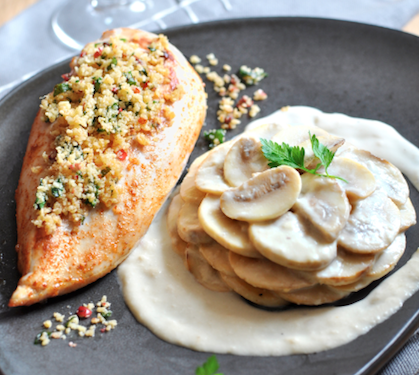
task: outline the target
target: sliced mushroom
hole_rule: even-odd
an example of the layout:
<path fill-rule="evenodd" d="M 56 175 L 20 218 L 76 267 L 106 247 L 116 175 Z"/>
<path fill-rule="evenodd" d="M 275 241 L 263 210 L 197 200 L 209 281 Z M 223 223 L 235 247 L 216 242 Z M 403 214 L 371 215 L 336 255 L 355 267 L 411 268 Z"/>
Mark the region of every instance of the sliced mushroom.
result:
<path fill-rule="evenodd" d="M 301 189 L 301 179 L 299 173 L 293 168 L 286 166 L 280 166 L 263 172 L 250 179 L 242 185 L 236 188 L 228 190 L 222 194 L 220 201 L 221 208 L 224 214 L 233 219 L 248 221 L 262 221 L 272 219 L 278 217 L 286 212 L 293 206 L 296 201 Z"/>
<path fill-rule="evenodd" d="M 309 133 L 314 134 L 318 137 L 323 136 L 328 136 L 329 134 L 324 130 L 318 127 L 307 125 L 302 125 L 300 126 L 292 126 L 281 131 L 276 134 L 272 137 L 272 141 L 277 143 L 281 145 L 282 143 L 286 143 L 290 146 L 297 146 L 309 139 L 310 137 Z"/>
<path fill-rule="evenodd" d="M 399 169 L 389 162 L 375 156 L 367 151 L 355 148 L 351 148 L 341 154 L 343 156 L 347 157 L 365 165 L 373 174 L 376 180 L 378 186 L 382 187 L 398 207 L 402 206 L 406 201 L 409 195 L 409 189 L 407 183 Z"/>
<path fill-rule="evenodd" d="M 314 285 L 316 283 L 314 280 L 310 281 L 302 276 L 302 272 L 292 270 L 277 264 L 265 258 L 259 259 L 245 257 L 231 252 L 229 257 L 231 266 L 238 277 L 255 287 L 276 291 L 288 292 L 292 290 L 299 289 Z"/>
<path fill-rule="evenodd" d="M 405 231 L 410 227 L 416 224 L 416 214 L 415 209 L 410 199 L 411 198 L 408 198 L 405 204 L 399 207 L 400 211 L 401 221 L 400 228 L 400 232 L 404 232 Z"/>
<path fill-rule="evenodd" d="M 199 251 L 197 246 L 195 245 L 188 244 L 185 254 L 185 264 L 187 268 L 199 283 L 208 289 L 218 292 L 226 292 L 231 291 L 227 284 L 223 281 L 218 272 L 211 267 Z"/>
<path fill-rule="evenodd" d="M 391 245 L 378 254 L 374 264 L 367 274 L 368 277 L 372 277 L 376 280 L 384 276 L 390 272 L 396 265 L 400 259 L 404 252 L 406 247 L 406 237 L 404 233 L 400 233 L 391 244 Z"/>
<path fill-rule="evenodd" d="M 196 159 L 194 161 L 191 165 L 188 172 L 185 177 L 180 186 L 180 195 L 185 202 L 196 204 L 199 204 L 205 196 L 207 194 L 203 192 L 196 188 L 195 181 L 197 171 L 200 166 L 207 155 L 203 154 Z"/>
<path fill-rule="evenodd" d="M 230 265 L 229 256 L 230 251 L 225 248 L 216 242 L 214 241 L 209 244 L 203 244 L 198 247 L 202 255 L 213 268 L 220 272 L 231 276 L 235 276 L 235 273 Z"/>
<path fill-rule="evenodd" d="M 198 218 L 198 207 L 200 206 L 190 203 L 184 203 L 179 211 L 177 223 L 177 228 L 180 238 L 186 242 L 195 244 L 200 245 L 198 244 L 208 243 L 212 242 L 212 238 L 206 233 L 200 222 Z"/>
<path fill-rule="evenodd" d="M 372 172 L 364 165 L 346 157 L 335 157 L 328 169 L 328 174 L 340 177 L 346 180 L 347 182 L 338 179 L 336 180 L 345 191 L 350 201 L 354 202 L 357 200 L 366 198 L 374 192 L 376 188 L 376 181 Z"/>
<path fill-rule="evenodd" d="M 230 250 L 244 256 L 255 257 L 259 257 L 261 256 L 250 241 L 248 235 L 248 223 L 231 219 L 224 215 L 220 208 L 219 196 L 207 195 L 202 202 L 199 208 L 199 220 L 206 233 L 221 245 Z"/>
<path fill-rule="evenodd" d="M 270 123 L 268 124 L 264 124 L 248 130 L 244 133 L 255 137 L 258 139 L 262 138 L 270 140 L 273 136 L 281 131 L 290 127 L 290 125 L 283 123 Z"/>
<path fill-rule="evenodd" d="M 336 301 L 348 295 L 349 293 L 332 288 L 326 285 L 315 285 L 315 286 L 299 290 L 294 291 L 287 293 L 278 292 L 281 297 L 290 302 L 301 305 L 315 305 L 315 306 L 327 303 L 331 303 Z"/>
<path fill-rule="evenodd" d="M 322 243 L 318 241 L 303 223 L 301 219 L 295 214 L 291 212 L 287 212 L 279 218 L 272 222 L 251 224 L 249 228 L 249 235 L 252 242 L 262 255 L 274 262 L 281 265 L 295 269 L 302 270 L 317 270 L 325 267 L 335 258 L 337 251 L 337 247 L 336 242 L 330 243 Z"/>
<path fill-rule="evenodd" d="M 315 168 L 318 163 L 320 163 L 319 159 L 315 155 L 312 148 L 311 140 L 307 138 L 307 140 L 303 142 L 298 146 L 304 148 L 305 152 L 304 163 L 307 168 L 311 169 Z M 317 137 L 320 143 L 327 147 L 330 151 L 335 152 L 345 143 L 345 139 L 340 137 L 329 134 L 326 135 Z"/>
<path fill-rule="evenodd" d="M 231 141 L 229 142 L 223 143 L 212 150 L 208 154 L 199 167 L 196 173 L 195 184 L 198 189 L 204 192 L 208 193 L 221 195 L 225 191 L 229 189 L 230 187 L 224 178 L 224 162 L 226 155 L 232 145 Z"/>
<path fill-rule="evenodd" d="M 285 300 L 280 297 L 275 293 L 271 291 L 254 287 L 247 283 L 243 280 L 237 277 L 233 276 L 229 276 L 224 274 L 220 274 L 225 283 L 235 292 L 244 298 L 258 305 L 269 307 L 280 307 L 284 306 L 288 304 Z"/>
<path fill-rule="evenodd" d="M 325 268 L 317 272 L 316 276 L 320 284 L 334 285 L 343 285 L 352 283 L 361 278 L 365 274 L 366 274 L 373 264 L 375 259 L 375 255 L 366 255 L 354 254 L 347 252 L 342 249 L 338 249 L 337 257 Z"/>
<path fill-rule="evenodd" d="M 301 193 L 292 209 L 302 216 L 307 218 L 316 229 L 319 230 L 327 241 L 331 242 L 335 240 L 346 223 L 350 213 L 350 206 L 346 194 L 335 179 L 322 177 L 306 173 L 301 176 L 302 186 Z"/>
<path fill-rule="evenodd" d="M 382 189 L 377 189 L 373 194 L 366 198 L 355 203 L 352 211 L 346 225 L 340 233 L 338 240 L 339 245 L 352 252 L 362 254 L 374 254 L 379 252 L 389 246 L 399 232 L 400 226 L 400 212 L 398 208 Z"/>
<path fill-rule="evenodd" d="M 255 138 L 251 136 L 243 136 L 233 144 L 226 156 L 224 163 L 224 176 L 229 185 L 235 187 L 239 186 L 251 178 L 254 173 L 261 172 L 269 169 L 268 163 L 261 150 L 261 143 Z"/>
<path fill-rule="evenodd" d="M 178 214 L 183 204 L 183 202 L 179 194 L 173 198 L 168 210 L 166 221 L 169 235 L 171 240 L 172 247 L 175 252 L 183 258 L 185 254 L 185 251 L 187 243 L 180 238 L 177 228 L 177 224 Z"/>
<path fill-rule="evenodd" d="M 354 292 L 361 290 L 376 280 L 381 278 L 393 270 L 403 254 L 406 246 L 406 238 L 404 233 L 400 233 L 394 240 L 391 245 L 378 254 L 376 255 L 376 259 L 373 265 L 367 273 L 360 279 L 350 284 L 334 287 L 341 291 Z"/>

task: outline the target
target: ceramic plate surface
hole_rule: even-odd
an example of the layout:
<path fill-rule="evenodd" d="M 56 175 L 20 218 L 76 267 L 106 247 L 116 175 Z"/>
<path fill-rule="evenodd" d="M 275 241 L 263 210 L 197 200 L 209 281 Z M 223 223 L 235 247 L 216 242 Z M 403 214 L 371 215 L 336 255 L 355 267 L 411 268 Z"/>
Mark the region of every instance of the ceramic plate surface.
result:
<path fill-rule="evenodd" d="M 209 355 L 169 344 L 157 338 L 148 329 L 137 323 L 124 303 L 118 283 L 116 272 L 79 291 L 30 307 L 9 309 L 7 302 L 16 286 L 19 276 L 16 266 L 16 232 L 14 195 L 31 126 L 39 106 L 39 97 L 51 91 L 69 69 L 67 60 L 48 69 L 24 83 L 0 102 L 0 336 L 0 368 L 5 375 L 42 374 L 150 374 L 195 374 L 195 368 L 206 360 Z M 269 99 L 259 104 L 262 110 L 259 117 L 267 115 L 285 105 L 304 105 L 316 107 L 326 112 L 340 112 L 352 116 L 380 120 L 392 125 L 414 144 L 419 145 L 418 119 L 419 87 L 419 39 L 404 33 L 366 25 L 331 20 L 290 18 L 225 21 L 176 29 L 166 32 L 170 40 L 187 56 L 197 54 L 204 59 L 212 51 L 219 60 L 218 73 L 225 62 L 231 65 L 234 71 L 244 64 L 251 67 L 262 66 L 270 75 L 258 85 L 267 92 Z M 244 357 L 229 355 L 217 355 L 224 375 L 307 374 L 371 374 L 376 372 L 406 341 L 419 324 L 417 309 L 419 305 L 419 293 L 406 302 L 400 311 L 365 335 L 342 347 L 316 354 L 279 357 Z M 74 349 L 68 346 L 69 338 L 65 341 L 56 340 L 46 347 L 34 346 L 35 335 L 42 330 L 42 322 L 50 318 L 55 311 L 63 313 L 74 312 L 81 303 L 99 300 L 104 293 L 108 296 L 118 327 L 110 333 L 99 333 L 92 339 L 70 338 L 78 345 Z M 216 118 L 217 98 L 212 89 L 212 84 L 208 82 L 209 107 L 205 130 L 218 127 Z M 407 250 L 398 267 L 406 262 L 419 244 L 419 232 L 414 228 L 407 232 Z M 208 149 L 201 138 L 192 154 L 192 159 Z M 377 284 L 373 284 L 366 290 L 352 296 L 346 304 L 364 297 Z M 419 193 L 411 187 L 411 197 L 417 211 L 419 208 Z M 249 120 L 244 119 L 238 129 L 229 133 L 228 139 L 242 130 Z M 249 95 L 255 91 L 255 87 L 245 90 Z"/>

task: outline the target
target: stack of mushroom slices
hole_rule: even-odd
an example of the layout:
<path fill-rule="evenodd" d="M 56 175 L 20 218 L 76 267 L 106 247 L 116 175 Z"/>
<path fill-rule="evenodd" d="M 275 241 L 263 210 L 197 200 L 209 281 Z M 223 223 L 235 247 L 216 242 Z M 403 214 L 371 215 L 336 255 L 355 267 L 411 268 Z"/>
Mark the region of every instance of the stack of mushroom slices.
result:
<path fill-rule="evenodd" d="M 416 222 L 416 213 L 410 200 L 408 186 L 400 171 L 390 163 L 345 143 L 344 139 L 331 135 L 318 127 L 266 124 L 244 133 L 240 137 L 220 145 L 195 160 L 180 187 L 180 193 L 173 198 L 167 216 L 169 232 L 174 250 L 182 257 L 187 268 L 200 284 L 211 290 L 219 292 L 233 291 L 255 304 L 270 307 L 279 307 L 291 303 L 306 305 L 318 305 L 336 301 L 382 277 L 393 269 L 405 250 L 406 241 L 404 232 Z M 261 150 L 261 138 L 294 146 L 298 145 L 305 148 L 305 167 L 312 168 L 319 163 L 312 150 L 309 132 L 336 154 L 328 170 L 329 174 L 341 177 L 347 181 L 302 173 L 288 166 L 270 167 Z"/>

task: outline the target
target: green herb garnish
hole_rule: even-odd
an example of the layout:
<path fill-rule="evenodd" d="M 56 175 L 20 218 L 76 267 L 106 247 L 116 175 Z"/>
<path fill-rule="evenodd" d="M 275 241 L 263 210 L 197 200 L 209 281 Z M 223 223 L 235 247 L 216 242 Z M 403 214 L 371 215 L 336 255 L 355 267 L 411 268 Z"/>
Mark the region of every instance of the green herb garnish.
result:
<path fill-rule="evenodd" d="M 40 191 L 39 188 L 36 193 L 36 200 L 35 198 L 34 208 L 37 210 L 44 208 L 48 199 L 48 195 L 44 191 Z M 39 186 L 43 186 L 43 180 L 41 177 Z"/>
<path fill-rule="evenodd" d="M 252 69 L 244 65 L 240 67 L 238 74 L 240 78 L 242 78 L 246 85 L 251 86 L 249 85 L 254 85 L 258 83 L 267 76 L 267 73 L 261 68 L 257 67 L 254 69 Z"/>
<path fill-rule="evenodd" d="M 104 312 L 99 313 L 103 316 L 103 319 L 104 317 L 107 321 L 112 315 L 112 311 L 108 310 L 110 311 Z"/>
<path fill-rule="evenodd" d="M 127 39 L 123 38 L 120 38 L 121 41 L 126 42 L 127 42 Z"/>
<path fill-rule="evenodd" d="M 209 142 L 209 148 L 213 148 L 222 143 L 225 141 L 226 130 L 224 129 L 211 129 L 213 130 L 205 131 L 204 134 L 204 138 Z"/>
<path fill-rule="evenodd" d="M 65 327 L 68 328 L 71 322 L 75 319 L 76 319 L 76 315 L 72 315 L 74 316 L 69 317 L 66 323 L 65 322 Z"/>
<path fill-rule="evenodd" d="M 155 52 L 156 50 L 156 48 L 154 47 L 149 46 L 148 48 L 151 52 Z"/>
<path fill-rule="evenodd" d="M 111 63 L 107 68 L 108 71 L 112 69 L 116 66 L 117 66 L 118 62 L 116 58 L 117 57 L 113 57 L 111 61 Z"/>
<path fill-rule="evenodd" d="M 262 147 L 262 151 L 265 157 L 269 161 L 268 165 L 272 168 L 282 165 L 286 165 L 296 169 L 299 169 L 311 174 L 326 177 L 339 179 L 345 182 L 348 182 L 346 180 L 340 177 L 331 175 L 328 174 L 327 169 L 333 160 L 335 153 L 329 150 L 325 145 L 321 144 L 315 135 L 309 132 L 310 140 L 314 154 L 320 161 L 313 170 L 305 167 L 304 163 L 305 151 L 303 147 L 295 146 L 292 147 L 285 143 L 279 144 L 270 140 L 261 139 Z M 317 171 L 322 165 L 325 170 L 325 174 L 316 173 Z"/>
<path fill-rule="evenodd" d="M 102 83 L 102 77 L 97 77 L 99 78 L 93 77 L 94 85 L 94 92 L 99 92 L 101 83 Z"/>
<path fill-rule="evenodd" d="M 59 178 L 55 181 L 54 181 L 53 185 L 51 188 L 51 194 L 56 198 L 60 197 L 64 192 L 64 186 L 60 178 Z"/>
<path fill-rule="evenodd" d="M 38 334 L 37 335 L 34 341 L 35 346 L 36 345 L 40 345 L 42 343 L 41 339 L 40 339 L 43 333 L 46 332 L 48 336 L 48 338 L 50 338 L 52 333 L 53 332 L 47 331 L 43 331 Z"/>
<path fill-rule="evenodd" d="M 54 97 L 62 93 L 69 91 L 71 91 L 71 88 L 69 84 L 64 82 L 64 83 L 57 84 L 54 89 L 54 94 L 53 92 Z"/>
<path fill-rule="evenodd" d="M 128 73 L 124 73 L 125 78 L 126 76 L 127 82 L 130 85 L 136 85 L 136 82 L 133 76 L 132 77 L 132 72 L 126 72 Z"/>
<path fill-rule="evenodd" d="M 111 168 L 109 167 L 104 168 L 102 171 L 101 169 L 101 173 L 102 177 L 103 177 L 111 171 Z"/>
<path fill-rule="evenodd" d="M 219 368 L 219 364 L 217 359 L 215 355 L 212 355 L 212 356 L 208 358 L 206 362 L 201 366 L 197 367 L 195 373 L 197 375 L 224 375 L 221 373 L 215 373 L 217 372 Z"/>

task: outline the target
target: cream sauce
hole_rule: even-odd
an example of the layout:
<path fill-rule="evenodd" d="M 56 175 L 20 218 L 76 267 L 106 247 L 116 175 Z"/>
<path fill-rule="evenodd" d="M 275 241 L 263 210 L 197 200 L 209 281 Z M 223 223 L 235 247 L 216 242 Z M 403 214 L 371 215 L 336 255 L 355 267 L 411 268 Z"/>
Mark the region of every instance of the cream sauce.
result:
<path fill-rule="evenodd" d="M 320 308 L 307 308 L 278 312 L 271 312 L 255 308 L 247 304 L 236 293 L 221 293 L 213 292 L 201 286 L 185 268 L 180 257 L 172 250 L 166 227 L 166 204 L 154 220 L 147 233 L 125 262 L 119 267 L 118 274 L 121 281 L 125 301 L 138 321 L 145 325 L 159 337 L 169 342 L 202 351 L 246 355 L 284 355 L 316 352 L 333 348 L 350 342 L 396 312 L 410 296 L 419 289 L 419 252 L 415 253 L 407 264 L 385 280 L 364 299 L 348 306 Z M 280 120 L 293 125 L 306 124 L 315 124 L 334 134 L 343 136 L 352 144 L 371 151 L 378 156 L 386 158 L 400 168 L 419 189 L 419 150 L 403 138 L 391 127 L 377 121 L 356 119 L 340 114 L 324 114 L 318 110 L 306 107 L 291 107 L 286 111 L 278 111 L 266 118 L 255 121 L 249 127 Z M 398 153 L 404 153 L 401 160 Z"/>

